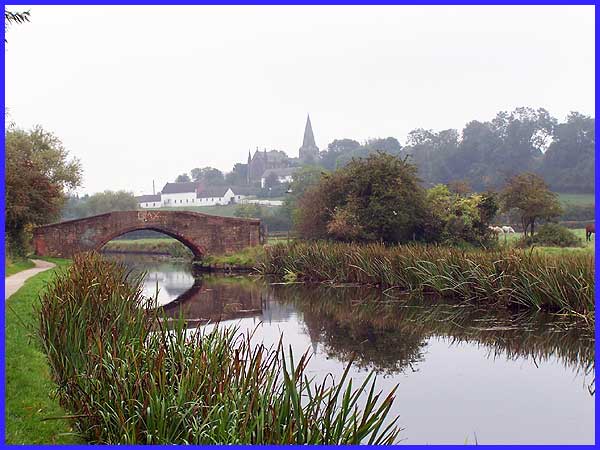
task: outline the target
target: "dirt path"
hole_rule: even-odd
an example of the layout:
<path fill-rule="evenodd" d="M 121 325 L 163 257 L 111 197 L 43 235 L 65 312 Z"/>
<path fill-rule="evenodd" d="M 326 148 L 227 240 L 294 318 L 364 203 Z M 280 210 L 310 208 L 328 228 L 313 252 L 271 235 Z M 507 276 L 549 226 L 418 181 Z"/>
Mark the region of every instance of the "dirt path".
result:
<path fill-rule="evenodd" d="M 55 267 L 55 264 L 53 263 L 41 260 L 31 260 L 35 264 L 35 268 L 25 270 L 17 273 L 11 276 L 5 278 L 5 300 L 9 298 L 13 294 L 21 287 L 22 287 L 25 281 L 31 277 L 37 274 Z"/>

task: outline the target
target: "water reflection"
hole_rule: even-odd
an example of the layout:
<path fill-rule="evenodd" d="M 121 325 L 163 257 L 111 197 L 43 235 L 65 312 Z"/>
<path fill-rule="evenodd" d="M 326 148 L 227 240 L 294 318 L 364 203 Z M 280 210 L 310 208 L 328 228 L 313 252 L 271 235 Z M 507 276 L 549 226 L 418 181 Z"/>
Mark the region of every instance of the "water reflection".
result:
<path fill-rule="evenodd" d="M 191 266 L 162 262 L 142 262 L 137 255 L 129 265 L 148 272 L 147 285 L 149 296 L 158 285 L 163 294 L 162 308 L 169 317 L 184 316 L 191 327 L 213 322 L 235 323 L 243 331 L 258 327 L 254 337 L 267 345 L 276 343 L 281 335 L 296 354 L 311 350 L 313 354 L 308 371 L 318 378 L 330 373 L 339 378 L 348 361 L 353 360 L 352 378 L 359 384 L 371 369 L 379 372 L 378 388 L 386 392 L 400 384 L 392 415 L 400 414 L 406 443 L 463 443 L 476 432 L 479 443 L 594 443 L 594 351 L 594 335 L 578 323 L 547 314 L 509 313 L 449 304 L 438 304 L 434 299 L 392 298 L 370 289 L 293 285 L 271 285 L 263 281 L 246 277 L 201 276 L 193 273 Z"/>

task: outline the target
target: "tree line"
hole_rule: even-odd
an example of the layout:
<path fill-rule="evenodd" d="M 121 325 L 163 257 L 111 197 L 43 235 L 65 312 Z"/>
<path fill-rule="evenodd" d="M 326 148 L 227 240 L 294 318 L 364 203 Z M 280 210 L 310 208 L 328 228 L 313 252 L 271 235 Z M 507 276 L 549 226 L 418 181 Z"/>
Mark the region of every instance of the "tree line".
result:
<path fill-rule="evenodd" d="M 594 192 L 595 119 L 577 112 L 570 113 L 565 122 L 560 123 L 546 110 L 522 107 L 509 111 L 501 111 L 490 121 L 469 121 L 460 133 L 456 128 L 438 131 L 417 128 L 409 133 L 405 146 L 401 146 L 396 138 L 372 139 L 363 144 L 351 139 L 336 139 L 321 154 L 321 166 L 329 171 L 344 166 L 353 158 L 364 157 L 379 151 L 402 157 L 407 157 L 415 164 L 424 183 L 429 186 L 440 183 L 446 184 L 460 180 L 467 183 L 476 191 L 500 188 L 507 178 L 523 172 L 534 172 L 547 180 L 549 187 L 556 192 L 583 193 Z"/>

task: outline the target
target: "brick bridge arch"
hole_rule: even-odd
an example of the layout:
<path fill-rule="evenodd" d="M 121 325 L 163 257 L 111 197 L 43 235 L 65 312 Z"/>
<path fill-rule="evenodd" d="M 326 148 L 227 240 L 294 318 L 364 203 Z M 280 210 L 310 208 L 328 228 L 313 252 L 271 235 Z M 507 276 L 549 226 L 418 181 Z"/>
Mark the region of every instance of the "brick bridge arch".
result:
<path fill-rule="evenodd" d="M 41 256 L 70 257 L 80 252 L 100 249 L 109 241 L 123 234 L 137 230 L 154 230 L 170 236 L 180 241 L 192 251 L 196 260 L 207 254 L 217 254 L 238 251 L 246 247 L 258 245 L 264 242 L 264 232 L 259 219 L 246 219 L 214 216 L 188 211 L 155 211 L 123 211 L 107 213 L 86 218 L 66 221 L 34 228 L 33 233 L 33 245 L 36 254 Z"/>

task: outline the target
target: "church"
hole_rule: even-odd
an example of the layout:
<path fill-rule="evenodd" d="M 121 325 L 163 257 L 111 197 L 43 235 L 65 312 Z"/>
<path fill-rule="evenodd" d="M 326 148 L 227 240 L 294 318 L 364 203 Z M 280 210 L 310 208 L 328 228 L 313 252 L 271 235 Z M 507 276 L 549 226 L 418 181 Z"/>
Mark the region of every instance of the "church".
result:
<path fill-rule="evenodd" d="M 303 165 L 313 165 L 318 163 L 319 159 L 319 150 L 316 144 L 309 115 L 307 117 L 302 145 L 299 149 L 299 158 L 289 158 L 285 152 L 278 150 L 272 150 L 268 151 L 264 148 L 261 152 L 257 147 L 253 156 L 248 151 L 247 168 L 247 184 L 253 184 L 261 182 L 265 177 L 265 172 L 302 166 Z"/>

